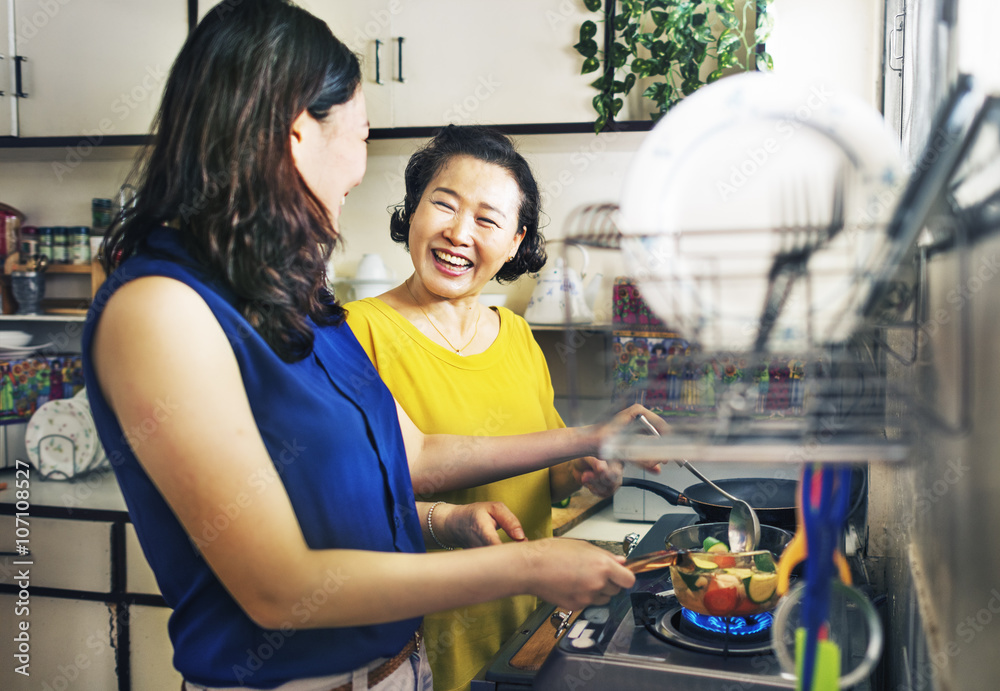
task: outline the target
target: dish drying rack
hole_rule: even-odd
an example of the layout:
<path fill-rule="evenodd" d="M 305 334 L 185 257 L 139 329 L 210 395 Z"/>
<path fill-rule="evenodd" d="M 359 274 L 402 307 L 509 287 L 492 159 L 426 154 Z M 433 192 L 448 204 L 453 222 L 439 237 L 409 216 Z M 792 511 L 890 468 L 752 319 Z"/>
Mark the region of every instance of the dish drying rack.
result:
<path fill-rule="evenodd" d="M 822 344 L 810 338 L 805 348 L 757 350 L 752 348 L 733 350 L 708 349 L 646 308 L 638 293 L 649 276 L 640 276 L 638 281 L 625 276 L 616 279 L 610 348 L 605 349 L 606 370 L 613 381 L 613 408 L 618 409 L 638 401 L 664 418 L 671 425 L 671 434 L 657 438 L 632 425 L 609 441 L 603 450 L 605 457 L 633 460 L 820 463 L 900 462 L 908 458 L 910 433 L 904 428 L 909 415 L 886 416 L 887 384 L 884 375 L 885 356 L 875 338 L 859 334 L 838 343 Z M 579 207 L 571 213 L 562 252 L 574 245 L 585 246 L 593 256 L 605 255 L 602 261 L 627 265 L 626 246 L 644 237 L 620 231 L 617 204 L 606 203 Z M 579 424 L 578 380 L 583 374 L 577 352 L 593 330 L 566 322 L 564 352 L 572 424 Z M 893 392 L 893 406 L 905 405 L 908 396 Z M 668 285 L 676 278 L 668 274 L 658 278 Z M 630 320 L 626 310 L 639 311 L 639 318 Z M 759 307 L 752 314 L 753 321 L 762 315 Z M 811 280 L 808 270 L 800 278 L 807 283 Z"/>

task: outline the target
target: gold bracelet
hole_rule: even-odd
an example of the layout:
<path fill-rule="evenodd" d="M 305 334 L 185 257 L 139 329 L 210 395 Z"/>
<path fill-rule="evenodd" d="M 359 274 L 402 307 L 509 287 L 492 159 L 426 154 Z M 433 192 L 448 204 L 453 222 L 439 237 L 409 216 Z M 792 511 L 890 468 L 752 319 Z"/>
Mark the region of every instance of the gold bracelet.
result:
<path fill-rule="evenodd" d="M 432 515 L 436 506 L 444 502 L 439 501 L 432 504 L 427 515 L 427 524 L 430 535 L 435 543 L 442 549 L 447 550 L 454 550 L 455 548 L 444 544 L 438 539 L 434 531 L 432 523 Z"/>

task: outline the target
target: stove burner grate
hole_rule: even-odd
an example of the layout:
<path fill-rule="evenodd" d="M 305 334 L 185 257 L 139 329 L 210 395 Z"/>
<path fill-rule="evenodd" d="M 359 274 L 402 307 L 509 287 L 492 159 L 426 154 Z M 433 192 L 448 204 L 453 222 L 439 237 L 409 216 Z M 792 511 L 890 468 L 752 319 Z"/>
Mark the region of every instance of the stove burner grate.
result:
<path fill-rule="evenodd" d="M 729 631 L 727 636 L 725 618 L 717 617 L 705 617 L 689 611 L 678 605 L 666 611 L 654 625 L 647 624 L 645 628 L 656 637 L 676 646 L 697 652 L 727 656 L 752 656 L 771 653 L 770 629 L 772 621 L 770 612 L 747 619 L 740 617 L 729 618 Z M 711 621 L 713 628 L 709 629 L 693 622 L 689 619 L 690 614 Z"/>

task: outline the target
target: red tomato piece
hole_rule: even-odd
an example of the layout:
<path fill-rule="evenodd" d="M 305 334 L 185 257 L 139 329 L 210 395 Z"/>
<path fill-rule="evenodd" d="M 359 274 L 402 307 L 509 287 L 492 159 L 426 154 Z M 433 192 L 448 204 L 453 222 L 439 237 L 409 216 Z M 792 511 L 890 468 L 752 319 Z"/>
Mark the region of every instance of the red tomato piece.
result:
<path fill-rule="evenodd" d="M 739 597 L 738 589 L 735 587 L 720 587 L 714 581 L 708 585 L 703 600 L 704 605 L 709 614 L 716 616 L 732 616 Z"/>

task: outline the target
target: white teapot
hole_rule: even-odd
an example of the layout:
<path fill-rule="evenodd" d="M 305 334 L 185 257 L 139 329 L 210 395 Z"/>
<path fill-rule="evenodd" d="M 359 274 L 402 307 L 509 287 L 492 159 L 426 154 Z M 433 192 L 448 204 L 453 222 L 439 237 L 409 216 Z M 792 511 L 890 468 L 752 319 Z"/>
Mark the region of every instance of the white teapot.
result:
<path fill-rule="evenodd" d="M 571 267 L 567 266 L 564 257 L 556 257 L 549 267 L 539 273 L 536 286 L 524 314 L 525 320 L 531 324 L 540 325 L 582 324 L 592 322 L 594 317 L 586 298 L 583 282 L 589 262 L 589 257 L 585 248 L 579 245 L 572 245 L 580 250 L 583 260 L 583 265 L 579 274 Z"/>

